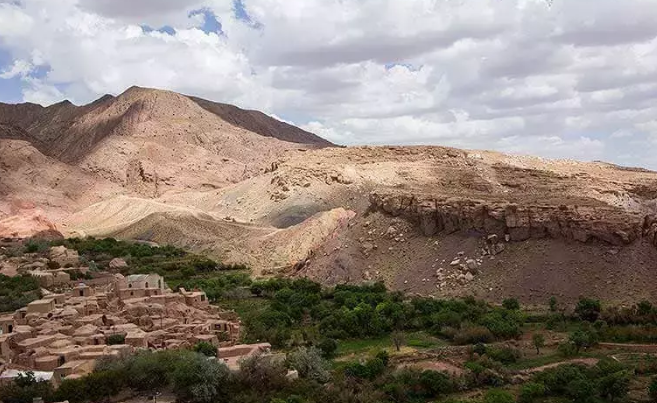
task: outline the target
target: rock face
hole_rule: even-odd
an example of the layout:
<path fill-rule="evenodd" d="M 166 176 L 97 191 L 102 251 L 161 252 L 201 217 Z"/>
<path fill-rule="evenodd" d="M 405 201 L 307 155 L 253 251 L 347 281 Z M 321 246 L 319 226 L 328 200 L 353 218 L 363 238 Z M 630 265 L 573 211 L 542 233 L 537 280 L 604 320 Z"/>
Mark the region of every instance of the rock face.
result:
<path fill-rule="evenodd" d="M 49 256 L 51 261 L 54 261 L 58 263 L 63 267 L 68 265 L 73 266 L 78 265 L 79 261 L 79 256 L 77 251 L 67 248 L 63 246 L 50 247 Z"/>
<path fill-rule="evenodd" d="M 460 198 L 434 198 L 403 194 L 389 194 L 371 193 L 370 197 L 371 209 L 384 212 L 393 216 L 399 216 L 417 224 L 425 236 L 432 236 L 438 233 L 452 233 L 462 230 L 476 231 L 484 235 L 495 235 L 501 239 L 507 238 L 511 241 L 522 241 L 532 238 L 561 238 L 583 242 L 595 239 L 614 245 L 629 244 L 645 236 L 657 247 L 657 216 L 643 214 L 638 211 L 629 211 L 609 206 L 535 205 L 523 206 L 511 203 L 492 203 L 481 200 L 472 200 Z"/>
<path fill-rule="evenodd" d="M 113 258 L 109 263 L 109 268 L 113 270 L 117 270 L 128 267 L 128 265 L 124 259 L 118 258 Z"/>

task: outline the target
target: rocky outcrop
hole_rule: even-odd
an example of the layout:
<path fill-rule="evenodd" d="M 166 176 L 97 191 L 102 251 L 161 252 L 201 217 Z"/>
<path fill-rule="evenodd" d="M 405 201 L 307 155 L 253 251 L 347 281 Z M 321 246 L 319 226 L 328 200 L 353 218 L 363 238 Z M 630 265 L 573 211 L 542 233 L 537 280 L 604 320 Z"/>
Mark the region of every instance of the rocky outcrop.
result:
<path fill-rule="evenodd" d="M 561 238 L 585 242 L 595 239 L 614 245 L 629 244 L 645 236 L 657 247 L 657 216 L 630 211 L 610 206 L 537 205 L 524 206 L 508 202 L 493 203 L 488 201 L 459 198 L 437 198 L 403 194 L 387 194 L 371 193 L 370 198 L 370 209 L 401 217 L 417 224 L 426 237 L 441 233 L 451 233 L 462 230 L 476 231 L 483 235 L 495 234 L 511 241 L 521 241 L 533 238 Z"/>

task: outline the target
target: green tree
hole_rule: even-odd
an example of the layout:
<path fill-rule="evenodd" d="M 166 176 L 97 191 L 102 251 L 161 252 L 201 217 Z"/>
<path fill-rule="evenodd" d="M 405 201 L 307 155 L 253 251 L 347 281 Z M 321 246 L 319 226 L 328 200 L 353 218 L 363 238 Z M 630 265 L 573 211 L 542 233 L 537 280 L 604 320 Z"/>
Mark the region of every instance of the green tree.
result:
<path fill-rule="evenodd" d="M 395 347 L 398 352 L 401 350 L 401 346 L 405 343 L 405 335 L 403 332 L 399 331 L 394 331 L 391 335 L 391 339 Z"/>
<path fill-rule="evenodd" d="M 312 347 L 309 348 L 301 347 L 296 350 L 288 354 L 286 360 L 289 367 L 298 371 L 300 377 L 314 380 L 321 383 L 325 383 L 330 379 L 329 364 L 322 356 L 322 352 L 318 348 Z"/>
<path fill-rule="evenodd" d="M 125 342 L 125 335 L 123 334 L 113 334 L 107 337 L 107 344 L 110 345 L 117 345 L 124 344 Z"/>
<path fill-rule="evenodd" d="M 50 382 L 37 380 L 33 372 L 20 373 L 17 378 L 12 382 L 0 388 L 0 400 L 5 403 L 32 403 L 34 398 L 41 397 L 47 400 L 51 400 L 53 391 Z"/>
<path fill-rule="evenodd" d="M 226 389 L 229 377 L 229 369 L 222 363 L 209 359 L 205 355 L 196 353 L 189 353 L 179 360 L 174 370 L 171 375 L 171 379 L 174 392 L 178 401 L 194 403 L 208 403 L 217 402 L 224 397 L 221 392 Z"/>
<path fill-rule="evenodd" d="M 592 299 L 588 298 L 580 297 L 577 305 L 575 309 L 575 313 L 583 320 L 590 322 L 595 322 L 598 318 L 600 314 L 601 310 L 601 305 L 599 300 Z"/>
<path fill-rule="evenodd" d="M 600 394 L 604 398 L 613 401 L 626 396 L 629 390 L 630 376 L 627 371 L 620 371 L 606 375 L 598 381 Z"/>
<path fill-rule="evenodd" d="M 540 354 L 540 348 L 544 347 L 545 345 L 545 336 L 541 333 L 534 333 L 532 337 L 532 341 L 535 348 L 536 348 L 537 354 L 537 355 Z"/>
<path fill-rule="evenodd" d="M 594 402 L 595 400 L 595 383 L 590 380 L 585 378 L 576 379 L 568 383 L 566 389 L 566 395 L 571 398 L 576 402 L 583 402 L 581 403 Z"/>
<path fill-rule="evenodd" d="M 216 357 L 217 355 L 217 348 L 213 345 L 210 343 L 202 341 L 198 343 L 194 346 L 193 351 L 200 353 L 208 357 Z"/>
<path fill-rule="evenodd" d="M 576 349 L 576 353 L 578 354 L 582 348 L 588 348 L 593 346 L 597 344 L 597 334 L 590 330 L 579 329 L 572 332 L 569 336 L 569 341 L 574 345 Z"/>
<path fill-rule="evenodd" d="M 322 352 L 323 357 L 329 359 L 327 358 L 332 358 L 335 354 L 338 348 L 338 344 L 336 340 L 331 338 L 324 338 L 317 346 Z"/>

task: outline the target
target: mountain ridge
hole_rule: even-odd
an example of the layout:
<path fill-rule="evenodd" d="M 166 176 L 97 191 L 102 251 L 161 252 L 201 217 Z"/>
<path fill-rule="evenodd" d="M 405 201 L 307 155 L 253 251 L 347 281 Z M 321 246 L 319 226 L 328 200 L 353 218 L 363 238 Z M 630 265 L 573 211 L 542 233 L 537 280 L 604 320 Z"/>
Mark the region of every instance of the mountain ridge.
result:
<path fill-rule="evenodd" d="M 472 295 L 487 299 L 514 296 L 524 301 L 540 301 L 554 295 L 573 300 L 585 290 L 611 300 L 657 298 L 657 287 L 640 279 L 656 274 L 657 246 L 657 172 L 598 162 L 582 162 L 433 146 L 333 147 L 318 137 L 262 114 L 166 91 L 132 87 L 117 97 L 108 95 L 80 108 L 65 101 L 46 108 L 32 104 L 0 109 L 0 236 L 56 229 L 68 236 L 107 236 L 177 245 L 210 255 L 226 263 L 247 263 L 256 275 L 306 276 L 327 284 L 382 281 L 392 289 L 437 296 Z"/>

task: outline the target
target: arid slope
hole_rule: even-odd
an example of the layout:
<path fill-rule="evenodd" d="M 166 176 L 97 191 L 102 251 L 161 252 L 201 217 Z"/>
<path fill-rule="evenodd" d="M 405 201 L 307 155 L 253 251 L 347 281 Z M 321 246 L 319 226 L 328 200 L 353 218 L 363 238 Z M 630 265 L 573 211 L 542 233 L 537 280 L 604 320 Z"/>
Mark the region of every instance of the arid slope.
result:
<path fill-rule="evenodd" d="M 542 302 L 552 294 L 570 300 L 584 293 L 624 301 L 657 296 L 657 288 L 649 279 L 657 273 L 657 173 L 605 164 L 515 156 L 485 151 L 468 151 L 442 147 L 334 147 L 311 134 L 255 112 L 167 92 L 134 87 L 117 97 L 105 97 L 82 108 L 63 103 L 45 109 L 34 105 L 0 107 L 0 153 L 7 175 L 0 183 L 3 196 L 2 213 L 6 221 L 15 211 L 10 205 L 30 203 L 66 234 L 135 238 L 187 247 L 230 262 L 251 264 L 255 274 L 285 274 L 311 277 L 329 283 L 382 280 L 395 289 L 437 295 L 473 294 L 493 300 L 512 295 L 527 301 Z M 17 154 L 17 146 L 32 157 L 6 160 L 4 155 Z"/>

